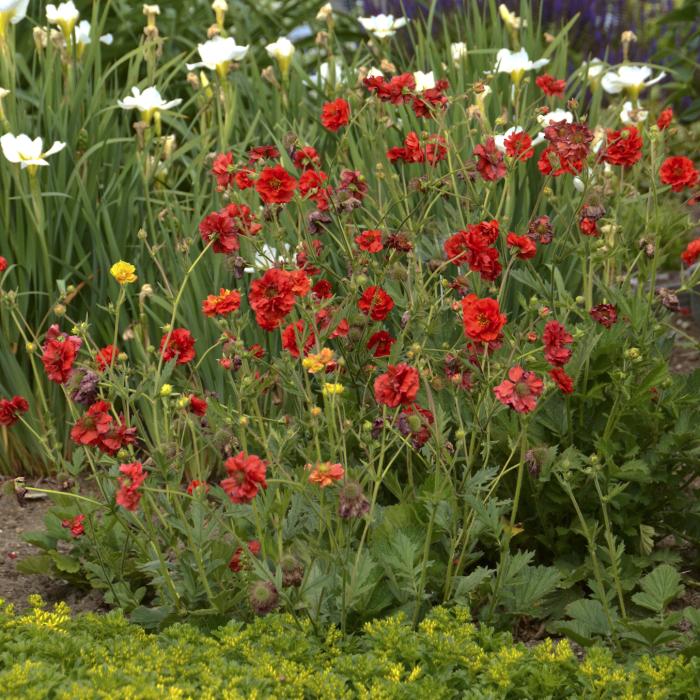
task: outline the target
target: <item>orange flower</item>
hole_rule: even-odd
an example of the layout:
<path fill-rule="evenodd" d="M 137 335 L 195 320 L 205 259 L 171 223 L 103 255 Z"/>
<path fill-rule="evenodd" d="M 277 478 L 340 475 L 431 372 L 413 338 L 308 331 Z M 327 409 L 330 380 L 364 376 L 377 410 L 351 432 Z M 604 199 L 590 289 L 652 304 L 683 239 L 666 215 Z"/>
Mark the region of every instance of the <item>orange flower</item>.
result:
<path fill-rule="evenodd" d="M 338 481 L 344 477 L 345 471 L 340 463 L 332 464 L 329 462 L 322 462 L 315 465 L 307 464 L 306 469 L 310 471 L 309 482 L 316 483 L 322 488 L 327 487 Z"/>

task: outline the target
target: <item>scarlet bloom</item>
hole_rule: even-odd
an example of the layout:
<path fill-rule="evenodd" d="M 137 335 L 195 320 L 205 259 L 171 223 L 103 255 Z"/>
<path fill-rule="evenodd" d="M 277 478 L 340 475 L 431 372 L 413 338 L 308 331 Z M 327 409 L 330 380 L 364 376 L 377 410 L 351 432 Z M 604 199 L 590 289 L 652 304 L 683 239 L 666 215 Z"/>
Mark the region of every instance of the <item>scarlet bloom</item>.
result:
<path fill-rule="evenodd" d="M 0 256 L 0 273 L 4 272 L 8 267 L 8 263 L 5 257 Z"/>
<path fill-rule="evenodd" d="M 369 339 L 367 346 L 368 349 L 373 352 L 374 357 L 382 357 L 389 356 L 391 352 L 391 346 L 397 341 L 387 331 L 382 330 L 373 334 Z"/>
<path fill-rule="evenodd" d="M 78 444 L 82 445 L 99 446 L 102 439 L 110 432 L 113 422 L 113 417 L 110 412 L 111 410 L 111 404 L 103 400 L 93 403 L 85 414 L 77 420 L 71 430 L 71 439 Z"/>
<path fill-rule="evenodd" d="M 116 499 L 117 504 L 132 512 L 137 510 L 142 495 L 139 489 L 145 480 L 147 475 L 143 470 L 143 466 L 141 462 L 134 462 L 120 465 L 119 470 L 125 476 L 118 479 L 120 489 L 117 494 Z"/>
<path fill-rule="evenodd" d="M 63 528 L 70 529 L 71 533 L 74 538 L 80 538 L 84 533 L 84 527 L 83 523 L 86 517 L 82 514 L 78 514 L 74 518 L 62 520 L 61 524 Z"/>
<path fill-rule="evenodd" d="M 42 349 L 43 351 L 41 359 L 46 371 L 49 380 L 63 385 L 70 378 L 75 360 L 83 341 L 75 336 L 69 336 L 65 333 L 61 333 L 58 326 L 54 324 L 49 329 Z"/>
<path fill-rule="evenodd" d="M 660 130 L 664 130 L 669 127 L 672 122 L 674 116 L 673 107 L 668 107 L 661 112 L 656 122 L 657 126 Z"/>
<path fill-rule="evenodd" d="M 547 245 L 551 243 L 553 239 L 553 228 L 550 219 L 547 215 L 542 215 L 530 221 L 528 225 L 528 236 L 541 245 Z"/>
<path fill-rule="evenodd" d="M 375 321 L 379 321 L 384 320 L 393 308 L 395 304 L 391 296 L 380 287 L 376 286 L 370 286 L 362 295 L 358 302 L 358 309 Z"/>
<path fill-rule="evenodd" d="M 249 303 L 255 314 L 257 323 L 264 329 L 270 331 L 278 327 L 282 321 L 294 306 L 297 296 L 304 296 L 310 290 L 310 281 L 303 271 L 290 272 L 274 268 L 266 270 L 262 278 L 255 280 L 251 283 L 249 295 Z"/>
<path fill-rule="evenodd" d="M 599 304 L 592 308 L 589 313 L 594 320 L 606 328 L 610 328 L 616 323 L 618 316 L 616 306 L 609 304 Z"/>
<path fill-rule="evenodd" d="M 375 93 L 381 101 L 390 102 L 394 104 L 400 104 L 409 102 L 414 99 L 414 93 L 416 86 L 415 78 L 412 73 L 404 73 L 393 77 L 387 82 L 383 76 L 371 77 L 365 78 L 363 82 L 366 88 L 371 92 Z"/>
<path fill-rule="evenodd" d="M 506 173 L 506 168 L 503 155 L 498 149 L 496 145 L 493 137 L 489 137 L 484 144 L 478 144 L 474 149 L 474 154 L 477 158 L 476 168 L 482 178 L 486 181 L 496 181 L 502 179 Z"/>
<path fill-rule="evenodd" d="M 505 152 L 507 156 L 521 160 L 527 160 L 534 156 L 534 149 L 532 146 L 532 138 L 526 131 L 515 131 L 508 136 L 504 141 Z"/>
<path fill-rule="evenodd" d="M 306 469 L 311 472 L 308 477 L 309 482 L 318 484 L 321 488 L 325 488 L 342 479 L 345 473 L 345 471 L 341 464 L 337 463 L 333 464 L 329 462 L 321 462 L 314 465 L 310 464 L 306 464 Z"/>
<path fill-rule="evenodd" d="M 340 98 L 331 102 L 325 103 L 322 108 L 321 121 L 322 125 L 330 131 L 335 132 L 349 123 L 350 111 L 350 106 L 346 100 Z"/>
<path fill-rule="evenodd" d="M 661 182 L 665 184 L 671 185 L 673 192 L 679 192 L 686 188 L 692 188 L 698 181 L 700 174 L 694 166 L 693 161 L 684 156 L 674 156 L 666 159 L 661 166 L 659 172 Z"/>
<path fill-rule="evenodd" d="M 305 198 L 312 199 L 316 204 L 319 210 L 324 211 L 328 209 L 332 187 L 322 185 L 327 178 L 327 174 L 319 170 L 307 169 L 302 175 L 299 180 L 299 188 L 301 196 Z"/>
<path fill-rule="evenodd" d="M 118 353 L 117 348 L 111 344 L 100 349 L 96 355 L 96 361 L 99 372 L 104 372 L 106 368 L 111 366 L 115 357 Z"/>
<path fill-rule="evenodd" d="M 530 413 L 535 409 L 537 400 L 543 390 L 543 381 L 532 372 L 524 370 L 519 366 L 513 366 L 508 373 L 508 378 L 494 388 L 494 393 L 499 401 L 519 413 Z"/>
<path fill-rule="evenodd" d="M 566 81 L 562 79 L 556 79 L 552 76 L 547 73 L 537 77 L 535 83 L 542 90 L 545 95 L 552 96 L 562 97 L 566 88 Z"/>
<path fill-rule="evenodd" d="M 607 130 L 606 143 L 602 156 L 603 161 L 612 165 L 616 165 L 629 167 L 637 162 L 641 159 L 643 142 L 637 127 L 629 125 L 618 131 Z"/>
<path fill-rule="evenodd" d="M 420 383 L 418 370 L 404 363 L 396 365 L 388 365 L 387 372 L 377 377 L 374 383 L 374 392 L 376 401 L 389 407 L 394 408 L 399 405 L 407 405 L 413 403 L 418 392 Z"/>
<path fill-rule="evenodd" d="M 222 191 L 233 185 L 235 178 L 235 169 L 233 161 L 233 154 L 230 152 L 217 155 L 213 162 L 211 173 L 216 177 L 218 190 Z"/>
<path fill-rule="evenodd" d="M 573 337 L 568 333 L 563 325 L 553 320 L 546 323 L 542 338 L 544 344 L 545 358 L 550 365 L 555 366 L 563 366 L 571 359 L 572 351 L 566 346 L 573 342 Z"/>
<path fill-rule="evenodd" d="M 299 357 L 300 353 L 299 342 L 303 340 L 303 349 L 304 355 L 307 355 L 315 343 L 315 336 L 312 330 L 306 330 L 306 325 L 303 320 L 299 320 L 288 325 L 282 332 L 282 347 L 288 351 L 294 357 Z"/>
<path fill-rule="evenodd" d="M 225 465 L 229 476 L 221 482 L 221 486 L 233 503 L 250 503 L 256 496 L 260 488 L 267 489 L 266 476 L 267 462 L 254 455 L 248 455 L 242 450 L 239 454 L 226 460 Z"/>
<path fill-rule="evenodd" d="M 188 495 L 192 495 L 200 488 L 204 489 L 204 492 L 207 493 L 209 492 L 209 486 L 206 481 L 200 481 L 195 479 L 190 482 L 187 487 L 187 491 Z"/>
<path fill-rule="evenodd" d="M 293 160 L 295 167 L 299 169 L 308 169 L 320 166 L 321 160 L 317 150 L 311 146 L 305 146 L 294 151 Z"/>
<path fill-rule="evenodd" d="M 243 569 L 243 565 L 241 561 L 241 558 L 243 554 L 243 547 L 238 547 L 232 556 L 228 566 L 232 572 L 237 573 Z M 261 550 L 261 546 L 259 540 L 253 540 L 247 543 L 247 547 L 249 551 L 253 556 L 257 556 Z"/>
<path fill-rule="evenodd" d="M 213 240 L 212 248 L 215 252 L 230 255 L 238 251 L 240 247 L 239 236 L 255 236 L 262 228 L 256 220 L 249 207 L 232 203 L 221 210 L 207 215 L 199 225 L 200 234 L 205 244 L 209 243 Z"/>
<path fill-rule="evenodd" d="M 573 380 L 566 372 L 566 371 L 559 367 L 554 367 L 549 373 L 550 376 L 561 391 L 565 394 L 569 394 L 573 393 L 574 387 Z"/>
<path fill-rule="evenodd" d="M 218 295 L 208 295 L 207 299 L 202 302 L 202 310 L 205 315 L 209 317 L 218 316 L 225 316 L 237 310 L 240 306 L 241 296 L 238 291 L 221 288 Z"/>
<path fill-rule="evenodd" d="M 684 263 L 689 266 L 695 263 L 700 257 L 700 238 L 698 238 L 688 243 L 688 244 L 685 250 L 681 253 L 681 257 Z"/>
<path fill-rule="evenodd" d="M 387 152 L 387 156 L 390 161 L 402 160 L 407 163 L 422 163 L 425 159 L 425 154 L 420 144 L 420 140 L 416 132 L 411 132 L 405 137 L 403 147 L 396 147 L 390 148 Z"/>
<path fill-rule="evenodd" d="M 321 279 L 314 284 L 312 288 L 312 293 L 315 298 L 320 299 L 327 299 L 333 297 L 333 289 L 331 283 L 327 280 Z"/>
<path fill-rule="evenodd" d="M 489 281 L 496 279 L 502 271 L 497 248 L 491 247 L 498 237 L 499 233 L 499 223 L 495 219 L 489 222 L 485 221 L 475 225 L 469 225 L 466 230 L 459 231 L 448 239 L 443 246 L 451 263 L 458 264 L 467 263 L 472 271 L 479 272 L 482 278 Z"/>
<path fill-rule="evenodd" d="M 255 171 L 246 167 L 242 167 L 234 174 L 234 180 L 237 187 L 241 190 L 245 190 L 254 186 L 255 182 Z"/>
<path fill-rule="evenodd" d="M 206 400 L 193 394 L 191 394 L 189 398 L 188 409 L 193 414 L 201 417 L 205 415 L 207 411 L 208 405 Z"/>
<path fill-rule="evenodd" d="M 507 235 L 507 245 L 519 249 L 517 256 L 520 259 L 528 259 L 533 258 L 536 254 L 537 250 L 535 242 L 528 236 L 520 236 L 512 232 Z"/>
<path fill-rule="evenodd" d="M 500 312 L 498 301 L 489 297 L 481 299 L 474 294 L 470 294 L 462 299 L 463 320 L 465 335 L 472 340 L 487 343 L 499 340 L 501 335 L 501 330 L 507 320 L 506 315 Z"/>
<path fill-rule="evenodd" d="M 260 146 L 252 147 L 248 152 L 249 163 L 251 165 L 263 160 L 274 160 L 279 158 L 280 154 L 277 148 L 274 146 L 265 145 L 267 146 Z"/>
<path fill-rule="evenodd" d="M 19 420 L 19 416 L 29 410 L 29 405 L 26 399 L 20 396 L 15 396 L 11 399 L 0 399 L 0 425 L 9 427 L 13 425 Z"/>
<path fill-rule="evenodd" d="M 297 187 L 297 182 L 280 164 L 272 167 L 267 167 L 262 170 L 255 184 L 256 190 L 265 204 L 278 203 L 282 204 L 288 202 L 292 199 L 294 192 Z"/>
<path fill-rule="evenodd" d="M 160 343 L 160 351 L 165 362 L 175 359 L 177 365 L 186 364 L 194 359 L 196 355 L 194 347 L 195 343 L 195 339 L 187 329 L 181 328 L 176 328 L 162 336 Z"/>
<path fill-rule="evenodd" d="M 371 253 L 375 253 L 379 252 L 383 249 L 382 238 L 382 234 L 380 230 L 366 230 L 355 237 L 355 241 L 361 250 Z"/>

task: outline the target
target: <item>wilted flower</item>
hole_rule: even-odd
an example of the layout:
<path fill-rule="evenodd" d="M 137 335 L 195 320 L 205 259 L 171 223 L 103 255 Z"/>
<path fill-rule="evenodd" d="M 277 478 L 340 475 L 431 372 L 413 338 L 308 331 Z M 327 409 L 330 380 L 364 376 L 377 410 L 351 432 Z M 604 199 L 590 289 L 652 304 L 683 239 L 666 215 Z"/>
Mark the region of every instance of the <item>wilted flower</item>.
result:
<path fill-rule="evenodd" d="M 407 19 L 403 17 L 396 18 L 392 15 L 380 14 L 369 17 L 359 17 L 358 20 L 362 25 L 364 29 L 380 40 L 392 37 L 398 29 L 406 25 Z"/>
<path fill-rule="evenodd" d="M 23 133 L 17 136 L 8 133 L 0 137 L 0 146 L 6 159 L 13 163 L 20 163 L 21 169 L 29 168 L 30 175 L 35 174 L 37 167 L 49 165 L 46 158 L 63 150 L 67 144 L 56 140 L 47 151 L 43 151 L 43 140 L 40 136 L 33 140 Z"/>
<path fill-rule="evenodd" d="M 71 399 L 76 403 L 88 407 L 94 403 L 97 397 L 98 391 L 99 375 L 92 371 L 86 371 L 82 377 L 78 386 L 71 395 Z"/>
<path fill-rule="evenodd" d="M 225 15 L 229 8 L 228 3 L 224 0 L 214 0 L 211 7 L 215 14 L 216 18 L 216 23 L 219 28 L 223 29 L 224 25 Z"/>
<path fill-rule="evenodd" d="M 229 67 L 232 61 L 241 61 L 246 55 L 250 46 L 239 46 L 233 37 L 224 38 L 217 36 L 197 46 L 201 61 L 193 64 L 186 64 L 188 71 L 198 67 L 205 67 L 211 70 L 216 70 L 222 79 L 228 73 Z"/>
<path fill-rule="evenodd" d="M 135 266 L 127 262 L 121 260 L 110 267 L 110 273 L 121 286 L 137 281 L 137 276 L 135 273 Z"/>
<path fill-rule="evenodd" d="M 252 610 L 256 615 L 264 616 L 276 608 L 279 602 L 279 595 L 276 588 L 272 582 L 266 581 L 257 581 L 251 585 L 249 592 L 249 599 Z"/>
<path fill-rule="evenodd" d="M 511 12 L 505 4 L 501 3 L 498 8 L 500 16 L 505 25 L 511 30 L 517 30 L 527 26 L 527 21 L 519 17 L 513 12 Z"/>
<path fill-rule="evenodd" d="M 301 585 L 304 575 L 304 569 L 302 564 L 297 558 L 290 554 L 285 554 L 280 561 L 280 568 L 282 572 L 282 583 L 283 587 L 297 587 Z"/>
<path fill-rule="evenodd" d="M 321 21 L 327 21 L 332 18 L 333 14 L 333 8 L 332 3 L 328 2 L 321 7 L 318 12 L 316 16 L 316 20 Z"/>
<path fill-rule="evenodd" d="M 356 482 L 345 482 L 339 492 L 339 505 L 338 512 L 340 517 L 344 519 L 358 518 L 363 516 L 369 511 L 370 505 L 368 500 L 363 492 L 362 486 Z"/>
<path fill-rule="evenodd" d="M 527 51 L 523 48 L 516 52 L 504 48 L 498 51 L 494 71 L 499 72 L 508 73 L 515 84 L 519 84 L 526 72 L 538 69 L 549 63 L 549 59 L 543 58 L 533 62 L 529 58 Z"/>
<path fill-rule="evenodd" d="M 653 85 L 663 80 L 666 74 L 663 71 L 654 78 L 650 80 L 653 73 L 652 69 L 648 66 L 644 65 L 640 66 L 626 65 L 622 65 L 615 71 L 610 71 L 604 74 L 601 80 L 602 87 L 607 92 L 611 94 L 620 94 L 624 89 L 632 100 L 636 100 L 640 92 L 645 88 Z"/>
<path fill-rule="evenodd" d="M 118 100 L 118 105 L 123 109 L 128 110 L 136 108 L 140 111 L 141 118 L 146 124 L 150 124 L 154 116 L 158 116 L 161 111 L 169 110 L 181 104 L 182 99 L 178 98 L 170 101 L 165 101 L 160 94 L 156 87 L 152 86 L 147 88 L 142 92 L 138 87 L 133 87 L 131 91 L 131 95 L 126 97 L 122 100 Z"/>

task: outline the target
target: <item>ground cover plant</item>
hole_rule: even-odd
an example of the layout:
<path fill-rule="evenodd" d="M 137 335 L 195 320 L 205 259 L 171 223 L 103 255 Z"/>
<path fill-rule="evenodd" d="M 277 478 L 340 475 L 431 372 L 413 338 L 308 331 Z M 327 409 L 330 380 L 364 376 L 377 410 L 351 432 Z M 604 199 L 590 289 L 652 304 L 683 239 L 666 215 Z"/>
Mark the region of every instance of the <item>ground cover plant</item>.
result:
<path fill-rule="evenodd" d="M 692 217 L 700 189 L 692 145 L 698 134 L 664 102 L 665 71 L 628 61 L 634 34 L 622 34 L 620 65 L 594 57 L 571 69 L 566 48 L 570 24 L 547 36 L 529 11 L 475 4 L 436 35 L 417 20 L 342 16 L 328 7 L 279 10 L 280 32 L 301 15 L 311 30 L 297 44 L 270 34 L 261 10 L 240 19 L 218 0 L 200 26 L 198 42 L 167 35 L 168 11 L 145 4 L 140 40 L 125 21 L 124 36 L 105 34 L 126 11 L 120 3 L 93 4 L 89 24 L 69 2 L 37 12 L 32 32 L 21 1 L 0 10 L 2 38 L 2 303 L 2 456 L 20 502 L 31 492 L 22 477 L 49 471 L 69 485 L 55 492 L 45 530 L 27 537 L 41 551 L 18 566 L 99 590 L 135 621 L 153 629 L 192 617 L 209 627 L 284 610 L 301 624 L 352 632 L 379 616 L 399 614 L 417 627 L 434 605 L 468 606 L 475 619 L 505 629 L 565 634 L 583 646 L 602 639 L 633 654 L 671 648 L 694 654 L 697 614 L 682 596 L 698 575 L 691 562 L 699 539 L 700 372 L 680 377 L 669 372 L 673 315 L 700 282 Z M 680 270 L 678 290 L 658 289 L 657 275 L 668 268 Z"/>

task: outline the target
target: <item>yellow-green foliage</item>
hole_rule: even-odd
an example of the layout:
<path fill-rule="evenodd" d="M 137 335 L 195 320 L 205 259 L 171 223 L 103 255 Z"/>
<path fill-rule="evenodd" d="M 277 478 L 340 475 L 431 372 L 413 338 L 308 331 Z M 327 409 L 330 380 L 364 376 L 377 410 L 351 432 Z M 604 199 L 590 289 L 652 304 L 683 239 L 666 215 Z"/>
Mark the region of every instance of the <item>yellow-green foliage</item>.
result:
<path fill-rule="evenodd" d="M 20 615 L 0 602 L 0 699 L 9 700 L 107 698 L 111 700 L 147 699 L 330 698 L 432 698 L 691 698 L 700 685 L 700 664 L 697 659 L 646 657 L 620 665 L 605 648 L 592 648 L 583 662 L 577 660 L 567 642 L 547 641 L 531 649 L 513 643 L 508 635 L 472 625 L 468 611 L 436 608 L 414 633 L 401 617 L 367 623 L 361 636 L 344 638 L 333 628 L 321 635 L 306 621 L 295 621 L 291 615 L 273 615 L 249 625 L 230 623 L 209 635 L 187 624 L 177 624 L 154 636 L 129 623 L 120 612 L 71 616 L 64 603 L 47 611 L 39 599 L 31 599 L 32 609 Z"/>

